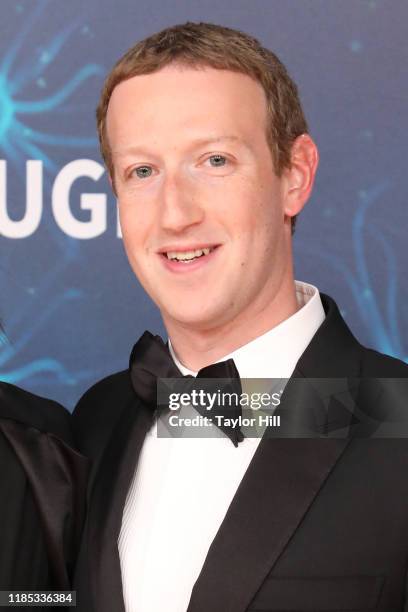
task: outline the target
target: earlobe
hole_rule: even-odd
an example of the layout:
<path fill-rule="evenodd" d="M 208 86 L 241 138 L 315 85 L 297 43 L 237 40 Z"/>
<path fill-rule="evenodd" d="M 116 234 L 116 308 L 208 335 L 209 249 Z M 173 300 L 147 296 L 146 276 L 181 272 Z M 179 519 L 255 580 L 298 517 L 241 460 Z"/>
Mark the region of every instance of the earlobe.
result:
<path fill-rule="evenodd" d="M 319 159 L 317 146 L 308 134 L 302 134 L 293 142 L 291 153 L 291 167 L 286 170 L 287 176 L 287 186 L 285 208 L 285 214 L 290 217 L 297 215 L 306 203 L 310 196 L 313 186 Z"/>

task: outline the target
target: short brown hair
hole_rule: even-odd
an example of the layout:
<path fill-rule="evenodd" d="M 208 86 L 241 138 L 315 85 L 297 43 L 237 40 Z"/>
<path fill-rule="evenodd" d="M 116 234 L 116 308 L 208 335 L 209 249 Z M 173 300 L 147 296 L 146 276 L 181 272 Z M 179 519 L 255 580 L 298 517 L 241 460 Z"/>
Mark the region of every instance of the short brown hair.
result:
<path fill-rule="evenodd" d="M 119 83 L 135 76 L 153 73 L 172 63 L 194 67 L 209 67 L 243 73 L 251 77 L 261 84 L 266 94 L 268 118 L 267 139 L 271 152 L 276 174 L 280 176 L 284 168 L 290 167 L 290 157 L 292 144 L 297 137 L 309 131 L 299 98 L 297 88 L 284 66 L 275 54 L 261 45 L 257 39 L 241 31 L 214 24 L 188 22 L 167 28 L 144 39 L 128 50 L 125 54 L 115 65 L 105 81 L 97 109 L 97 124 L 101 153 L 109 172 L 113 178 L 113 167 L 110 148 L 106 132 L 106 117 L 110 98 L 114 89 Z M 292 217 L 292 232 L 295 224 L 295 217 Z"/>

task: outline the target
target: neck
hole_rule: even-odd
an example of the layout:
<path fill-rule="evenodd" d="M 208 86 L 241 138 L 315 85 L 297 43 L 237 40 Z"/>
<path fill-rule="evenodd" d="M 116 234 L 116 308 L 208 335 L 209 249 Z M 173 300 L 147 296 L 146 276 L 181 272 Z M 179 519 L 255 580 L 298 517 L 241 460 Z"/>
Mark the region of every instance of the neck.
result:
<path fill-rule="evenodd" d="M 174 350 L 180 362 L 187 368 L 193 371 L 197 371 L 203 367 L 217 361 L 270 330 L 294 314 L 299 308 L 297 301 L 293 275 L 284 280 L 272 299 L 255 301 L 243 312 L 219 326 L 210 326 L 206 329 L 183 325 L 164 317 L 164 322 Z"/>

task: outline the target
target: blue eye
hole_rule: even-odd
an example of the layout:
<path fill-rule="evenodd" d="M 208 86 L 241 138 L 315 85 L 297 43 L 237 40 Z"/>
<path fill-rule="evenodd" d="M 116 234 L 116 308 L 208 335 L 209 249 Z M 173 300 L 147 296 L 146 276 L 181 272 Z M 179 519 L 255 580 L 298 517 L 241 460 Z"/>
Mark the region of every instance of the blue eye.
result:
<path fill-rule="evenodd" d="M 216 154 L 209 157 L 210 163 L 215 167 L 219 167 L 224 166 L 227 160 L 226 157 L 223 156 L 219 154 Z"/>
<path fill-rule="evenodd" d="M 151 176 L 152 172 L 152 168 L 149 166 L 141 166 L 136 168 L 131 172 L 135 172 L 138 177 L 143 179 L 148 177 Z"/>

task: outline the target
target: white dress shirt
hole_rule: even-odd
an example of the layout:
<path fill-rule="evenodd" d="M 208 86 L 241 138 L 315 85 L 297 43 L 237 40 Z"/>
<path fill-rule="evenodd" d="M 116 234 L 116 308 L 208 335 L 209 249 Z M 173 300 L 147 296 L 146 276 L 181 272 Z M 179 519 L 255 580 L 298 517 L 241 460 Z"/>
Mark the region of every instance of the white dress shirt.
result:
<path fill-rule="evenodd" d="M 161 438 L 156 436 L 156 430 L 154 425 L 146 437 L 126 500 L 118 543 L 121 566 L 124 599 L 126 612 L 184 612 L 188 606 L 193 586 L 200 573 L 210 546 L 258 446 L 260 438 L 246 438 L 236 448 L 225 435 L 214 438 Z M 311 285 L 295 281 L 299 310 L 274 328 L 219 360 L 233 358 L 241 378 L 290 378 L 297 362 L 324 319 L 325 315 L 318 290 Z M 169 340 L 170 351 L 177 366 L 183 374 L 196 374 L 179 363 Z"/>

